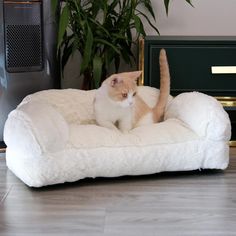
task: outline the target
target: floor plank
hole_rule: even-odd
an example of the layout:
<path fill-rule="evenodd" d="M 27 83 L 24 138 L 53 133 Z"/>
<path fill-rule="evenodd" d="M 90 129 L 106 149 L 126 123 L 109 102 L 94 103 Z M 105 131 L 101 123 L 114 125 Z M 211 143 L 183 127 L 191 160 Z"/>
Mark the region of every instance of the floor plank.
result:
<path fill-rule="evenodd" d="M 86 235 L 173 235 L 235 235 L 236 229 L 235 221 L 236 217 L 236 148 L 231 148 L 229 169 L 222 171 L 204 171 L 161 173 L 155 175 L 131 177 L 86 179 L 73 183 L 46 187 L 38 189 L 28 188 L 7 169 L 4 156 L 0 156 L 0 235 Z"/>

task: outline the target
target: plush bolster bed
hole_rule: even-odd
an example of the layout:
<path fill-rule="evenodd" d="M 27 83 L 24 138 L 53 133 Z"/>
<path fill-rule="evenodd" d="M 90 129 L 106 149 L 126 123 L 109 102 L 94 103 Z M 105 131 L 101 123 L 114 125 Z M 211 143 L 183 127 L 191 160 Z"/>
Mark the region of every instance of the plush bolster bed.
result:
<path fill-rule="evenodd" d="M 63 90 L 46 90 L 27 96 L 16 109 L 10 113 L 6 122 L 4 132 L 4 140 L 7 146 L 6 159 L 8 168 L 26 184 L 32 187 L 36 187 L 74 181 L 89 177 L 113 177 L 127 175 L 143 175 L 156 173 L 164 171 L 181 171 L 201 169 L 224 169 L 228 166 L 229 158 L 229 148 L 228 144 L 231 134 L 231 127 L 229 117 L 219 102 L 214 98 L 198 92 L 184 93 L 174 98 L 170 97 L 165 116 L 164 122 L 135 128 L 128 133 L 123 134 L 103 127 L 97 126 L 94 120 L 93 105 L 95 90 L 86 91 L 71 89 Z M 155 104 L 159 91 L 153 88 L 140 86 L 138 92 L 151 107 Z"/>

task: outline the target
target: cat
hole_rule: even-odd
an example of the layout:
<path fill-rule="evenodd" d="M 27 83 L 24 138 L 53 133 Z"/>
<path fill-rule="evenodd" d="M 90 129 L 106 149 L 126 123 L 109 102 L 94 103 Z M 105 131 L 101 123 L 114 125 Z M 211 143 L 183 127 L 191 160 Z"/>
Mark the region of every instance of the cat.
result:
<path fill-rule="evenodd" d="M 114 74 L 107 78 L 102 84 L 100 88 L 96 90 L 94 102 L 94 108 L 95 118 L 98 125 L 118 131 L 127 132 L 136 127 L 143 125 L 155 123 L 163 121 L 165 110 L 170 92 L 170 76 L 168 63 L 165 49 L 161 49 L 159 57 L 160 69 L 160 91 L 159 98 L 154 108 L 150 108 L 139 95 L 137 89 L 137 81 L 142 72 L 140 71 L 126 72 Z"/>

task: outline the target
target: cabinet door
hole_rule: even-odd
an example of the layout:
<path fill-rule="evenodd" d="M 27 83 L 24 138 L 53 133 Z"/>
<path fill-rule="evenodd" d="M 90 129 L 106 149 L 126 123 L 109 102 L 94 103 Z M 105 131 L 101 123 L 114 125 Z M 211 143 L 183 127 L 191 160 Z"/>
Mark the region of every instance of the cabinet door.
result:
<path fill-rule="evenodd" d="M 145 74 L 144 83 L 147 85 L 159 88 L 159 83 L 160 79 L 159 74 L 160 73 L 159 66 L 159 53 L 161 48 L 165 48 L 167 53 L 169 63 L 171 78 L 171 93 L 174 95 L 187 91 L 198 91 L 217 96 L 236 96 L 236 46 L 232 45 L 228 46 L 222 45 L 213 45 L 215 44 L 207 45 L 157 45 L 154 44 L 149 46 L 148 52 L 145 52 Z M 213 70 L 217 68 L 217 72 Z"/>

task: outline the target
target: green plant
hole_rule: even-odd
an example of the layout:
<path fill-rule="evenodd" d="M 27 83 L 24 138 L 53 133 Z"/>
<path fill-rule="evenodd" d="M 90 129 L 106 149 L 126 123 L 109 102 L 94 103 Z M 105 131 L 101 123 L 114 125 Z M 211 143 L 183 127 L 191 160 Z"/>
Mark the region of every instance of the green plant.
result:
<path fill-rule="evenodd" d="M 155 21 L 155 15 L 152 7 L 151 0 L 62 0 L 60 3 L 60 14 L 58 40 L 58 53 L 61 63 L 61 69 L 62 73 L 69 58 L 73 55 L 75 51 L 79 51 L 82 59 L 80 67 L 80 73 L 84 75 L 83 89 L 97 88 L 106 77 L 108 68 L 113 64 L 117 72 L 122 58 L 126 63 L 132 65 L 135 60 L 132 50 L 132 45 L 135 44 L 138 38 L 146 35 L 143 23 L 144 19 L 159 35 L 159 31 L 152 21 Z M 170 0 L 164 0 L 166 11 L 167 14 Z M 59 0 L 52 0 L 55 6 Z M 185 1 L 191 4 L 190 0 Z"/>

